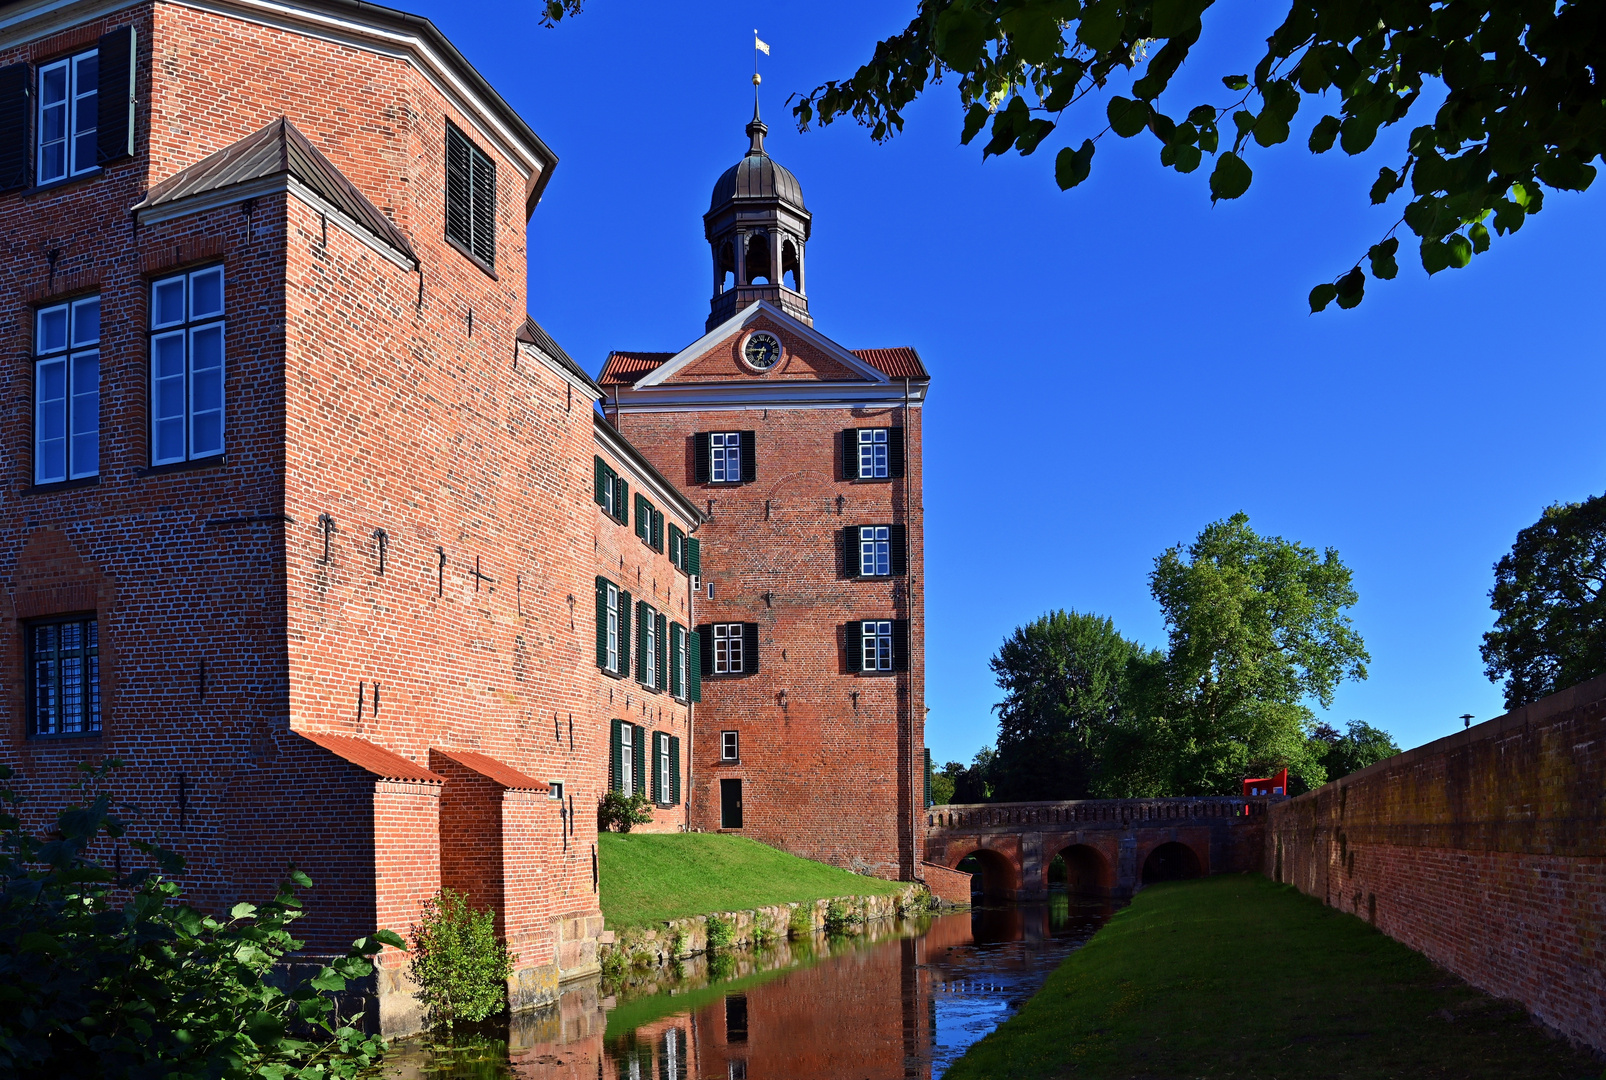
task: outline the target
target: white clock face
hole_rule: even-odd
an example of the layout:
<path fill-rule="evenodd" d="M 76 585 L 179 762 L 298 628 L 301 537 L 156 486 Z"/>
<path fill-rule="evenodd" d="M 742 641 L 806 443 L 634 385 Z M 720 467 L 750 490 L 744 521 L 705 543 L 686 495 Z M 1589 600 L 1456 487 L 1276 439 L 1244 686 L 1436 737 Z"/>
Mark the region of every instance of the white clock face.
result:
<path fill-rule="evenodd" d="M 755 332 L 749 336 L 743 348 L 743 357 L 747 364 L 755 370 L 764 371 L 772 367 L 780 357 L 781 347 L 779 340 L 772 334 L 765 332 Z"/>

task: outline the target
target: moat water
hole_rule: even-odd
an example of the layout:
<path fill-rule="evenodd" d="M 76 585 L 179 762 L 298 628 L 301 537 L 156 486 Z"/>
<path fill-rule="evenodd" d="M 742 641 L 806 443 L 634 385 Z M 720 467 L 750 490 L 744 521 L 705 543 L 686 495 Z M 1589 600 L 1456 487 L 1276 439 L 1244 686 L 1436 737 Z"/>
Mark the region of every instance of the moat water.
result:
<path fill-rule="evenodd" d="M 1053 894 L 1047 902 L 873 923 L 857 936 L 793 940 L 638 973 L 619 986 L 578 986 L 566 992 L 556 1006 L 515 1016 L 509 1026 L 443 1046 L 424 1037 L 396 1044 L 389 1056 L 387 1074 L 407 1080 L 939 1080 L 967 1049 L 1019 1009 L 1064 959 L 1102 926 L 1114 909 L 1109 903 Z"/>

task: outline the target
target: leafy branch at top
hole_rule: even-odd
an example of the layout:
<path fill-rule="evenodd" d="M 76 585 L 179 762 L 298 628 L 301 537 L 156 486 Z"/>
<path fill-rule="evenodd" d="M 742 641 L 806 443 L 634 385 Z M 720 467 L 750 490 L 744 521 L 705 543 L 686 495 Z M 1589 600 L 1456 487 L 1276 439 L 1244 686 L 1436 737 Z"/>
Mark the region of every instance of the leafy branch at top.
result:
<path fill-rule="evenodd" d="M 1109 127 L 1057 153 L 1054 176 L 1063 190 L 1089 177 L 1096 143 L 1106 130 L 1127 139 L 1147 130 L 1158 141 L 1161 166 L 1190 174 L 1212 155 L 1211 200 L 1240 198 L 1253 183 L 1248 151 L 1285 142 L 1302 102 L 1336 92 L 1340 107 L 1317 120 L 1307 143 L 1312 152 L 1366 153 L 1382 129 L 1406 120 L 1431 80 L 1448 91 L 1432 120 L 1411 129 L 1402 166 L 1381 168 L 1369 194 L 1376 205 L 1409 191 L 1400 221 L 1419 239 L 1419 258 L 1428 273 L 1463 267 L 1490 247 L 1490 229 L 1504 236 L 1542 208 L 1543 189 L 1585 190 L 1595 177 L 1595 160 L 1606 146 L 1606 20 L 1592 0 L 1295 0 L 1251 74 L 1224 77 L 1226 88 L 1244 95 L 1232 105 L 1197 104 L 1179 117 L 1162 110 L 1160 100 L 1201 34 L 1209 0 L 923 0 L 905 30 L 876 44 L 872 58 L 848 79 L 832 80 L 793 100 L 800 130 L 851 116 L 879 142 L 903 130 L 903 112 L 931 83 L 956 74 L 966 144 L 988 129 L 983 155 L 1033 154 L 1058 127 L 1066 110 L 1122 72 L 1134 77 L 1129 97 L 1110 93 L 1104 110 Z M 1394 278 L 1399 242 L 1392 229 L 1352 269 L 1310 291 L 1311 310 L 1360 304 L 1367 277 Z"/>

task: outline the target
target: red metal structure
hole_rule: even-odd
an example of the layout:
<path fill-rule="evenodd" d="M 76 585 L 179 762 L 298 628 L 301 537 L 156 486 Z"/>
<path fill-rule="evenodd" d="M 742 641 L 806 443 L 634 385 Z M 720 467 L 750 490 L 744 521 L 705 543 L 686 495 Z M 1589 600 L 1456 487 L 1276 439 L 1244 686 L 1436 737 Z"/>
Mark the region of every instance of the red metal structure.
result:
<path fill-rule="evenodd" d="M 1243 782 L 1243 797 L 1266 796 L 1284 796 L 1288 794 L 1287 785 L 1288 771 L 1285 767 L 1269 778 L 1246 778 Z"/>

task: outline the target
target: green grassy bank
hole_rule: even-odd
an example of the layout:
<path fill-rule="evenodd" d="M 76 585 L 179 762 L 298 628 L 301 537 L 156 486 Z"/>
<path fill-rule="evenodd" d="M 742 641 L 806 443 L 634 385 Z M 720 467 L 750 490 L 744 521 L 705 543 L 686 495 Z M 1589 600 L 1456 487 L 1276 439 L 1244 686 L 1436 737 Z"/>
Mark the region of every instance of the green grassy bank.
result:
<path fill-rule="evenodd" d="M 1038 1078 L 1206 1078 L 1398 1080 L 1593 1080 L 1603 1076 L 1601 1063 L 1546 1036 L 1514 1005 L 1494 1001 L 1358 919 L 1258 876 L 1226 875 L 1145 889 L 1083 948 L 1073 953 L 1017 1015 L 971 1049 L 947 1074 L 945 1080 L 1034 1080 Z"/>
<path fill-rule="evenodd" d="M 875 895 L 895 892 L 903 886 L 802 859 L 745 838 L 721 834 L 679 833 L 672 834 L 604 833 L 599 836 L 600 902 L 608 929 L 621 929 L 712 912 L 745 910 L 771 905 L 854 895 Z"/>

